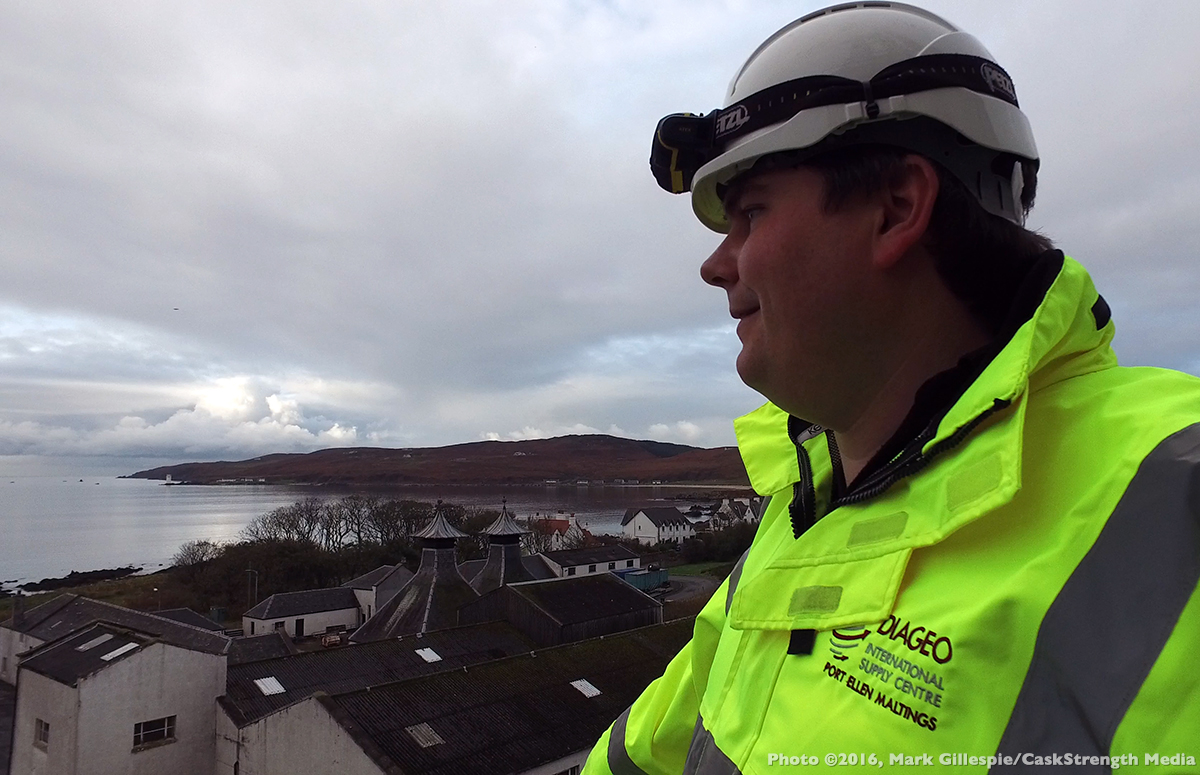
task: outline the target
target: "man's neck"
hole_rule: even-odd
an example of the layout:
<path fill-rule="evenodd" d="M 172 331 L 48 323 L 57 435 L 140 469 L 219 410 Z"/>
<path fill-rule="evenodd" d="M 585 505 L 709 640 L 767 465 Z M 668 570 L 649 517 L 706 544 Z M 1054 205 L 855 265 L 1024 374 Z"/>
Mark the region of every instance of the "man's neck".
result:
<path fill-rule="evenodd" d="M 895 434 L 913 408 L 918 390 L 934 376 L 955 367 L 963 356 L 986 345 L 991 338 L 961 307 L 958 312 L 926 326 L 905 340 L 909 345 L 890 373 L 851 423 L 835 430 L 846 483 L 851 486 L 863 470 Z"/>

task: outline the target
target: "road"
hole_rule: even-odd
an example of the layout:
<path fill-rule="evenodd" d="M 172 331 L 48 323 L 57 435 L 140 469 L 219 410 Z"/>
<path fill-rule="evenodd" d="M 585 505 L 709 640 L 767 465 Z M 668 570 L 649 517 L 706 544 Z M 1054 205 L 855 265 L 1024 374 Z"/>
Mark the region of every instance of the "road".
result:
<path fill-rule="evenodd" d="M 707 599 L 720 586 L 720 582 L 713 577 L 704 575 L 694 576 L 680 576 L 670 575 L 671 591 L 665 596 L 664 601 L 669 602 L 685 601 L 697 598 Z"/>

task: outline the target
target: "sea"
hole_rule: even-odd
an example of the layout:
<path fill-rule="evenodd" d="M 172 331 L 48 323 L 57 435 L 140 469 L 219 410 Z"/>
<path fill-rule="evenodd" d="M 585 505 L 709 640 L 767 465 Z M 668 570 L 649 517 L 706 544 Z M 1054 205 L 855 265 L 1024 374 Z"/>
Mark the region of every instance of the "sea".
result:
<path fill-rule="evenodd" d="M 410 487 L 373 490 L 273 485 L 168 485 L 161 481 L 94 476 L 82 478 L 62 476 L 10 476 L 0 481 L 0 586 L 10 589 L 21 583 L 65 575 L 70 572 L 134 566 L 148 573 L 165 568 L 183 543 L 200 538 L 218 542 L 237 540 L 242 529 L 258 515 L 307 497 L 338 498 L 356 491 L 378 497 L 432 502 L 438 499 L 467 506 L 499 509 L 502 497 L 517 518 L 574 514 L 581 525 L 595 534 L 618 534 L 625 508 L 652 505 L 675 505 L 685 510 L 693 504 L 713 501 L 688 497 L 695 489 L 672 487 L 585 486 L 473 487 Z"/>

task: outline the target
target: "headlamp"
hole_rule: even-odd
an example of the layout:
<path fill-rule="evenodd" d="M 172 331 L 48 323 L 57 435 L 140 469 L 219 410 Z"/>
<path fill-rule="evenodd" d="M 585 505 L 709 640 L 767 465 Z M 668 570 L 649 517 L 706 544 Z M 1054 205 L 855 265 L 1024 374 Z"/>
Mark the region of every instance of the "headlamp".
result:
<path fill-rule="evenodd" d="M 963 54 L 933 54 L 911 58 L 885 68 L 866 82 L 830 75 L 807 76 L 770 86 L 726 108 L 715 110 L 703 116 L 687 113 L 671 114 L 660 120 L 655 131 L 649 164 L 656 180 L 665 191 L 678 194 L 690 191 L 695 174 L 703 166 L 719 156 L 736 140 L 758 130 L 784 122 L 805 110 L 829 105 L 862 103 L 864 120 L 869 121 L 880 115 L 879 101 L 897 96 L 950 87 L 965 88 L 1018 106 L 1011 79 L 999 65 L 984 58 Z M 830 133 L 841 127 L 829 126 Z"/>

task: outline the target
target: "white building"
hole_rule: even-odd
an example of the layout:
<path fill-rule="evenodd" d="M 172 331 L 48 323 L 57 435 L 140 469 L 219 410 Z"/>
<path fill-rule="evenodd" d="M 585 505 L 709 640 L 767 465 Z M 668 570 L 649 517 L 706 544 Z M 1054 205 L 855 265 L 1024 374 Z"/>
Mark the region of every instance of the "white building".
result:
<path fill-rule="evenodd" d="M 275 630 L 282 630 L 293 639 L 335 631 L 352 631 L 365 621 L 365 613 L 360 608 L 356 590 L 346 587 L 273 594 L 243 614 L 243 633 L 248 636 L 261 634 Z"/>
<path fill-rule="evenodd" d="M 569 550 L 547 552 L 542 555 L 557 577 L 574 577 L 627 569 L 640 568 L 640 557 L 627 547 L 618 545 Z"/>
<path fill-rule="evenodd" d="M 354 590 L 364 621 L 372 617 L 377 610 L 384 605 L 415 575 L 401 565 L 383 565 L 340 586 Z"/>
<path fill-rule="evenodd" d="M 625 537 L 637 540 L 641 543 L 652 545 L 664 541 L 681 542 L 696 535 L 692 524 L 677 507 L 650 507 L 638 509 L 627 509 L 622 521 L 622 532 Z"/>
<path fill-rule="evenodd" d="M 150 634 L 99 622 L 40 647 L 20 659 L 10 772 L 25 775 L 96 775 L 212 772 L 216 742 L 216 698 L 225 692 L 226 656 L 174 645 Z"/>
<path fill-rule="evenodd" d="M 154 614 L 142 612 L 72 594 L 62 594 L 27 611 L 16 611 L 13 617 L 0 624 L 0 679 L 12 685 L 17 681 L 18 664 L 23 654 L 42 645 L 100 621 L 148 633 L 180 646 L 220 654 L 228 650 L 230 640 L 221 633 L 207 630 Z"/>

